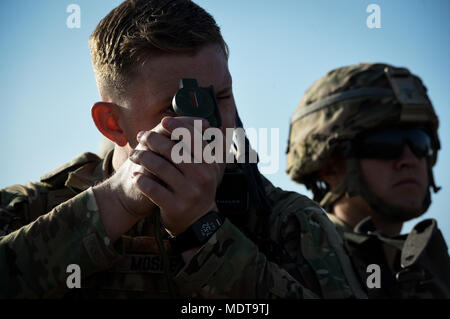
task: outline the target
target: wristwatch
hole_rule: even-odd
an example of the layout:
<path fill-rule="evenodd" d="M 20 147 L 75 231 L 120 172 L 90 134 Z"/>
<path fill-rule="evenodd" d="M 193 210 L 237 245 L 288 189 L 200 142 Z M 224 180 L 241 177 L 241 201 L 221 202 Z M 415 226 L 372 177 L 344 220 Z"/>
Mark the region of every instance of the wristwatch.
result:
<path fill-rule="evenodd" d="M 224 214 L 217 211 L 211 211 L 200 218 L 185 231 L 178 235 L 169 239 L 171 246 L 179 253 L 185 252 L 190 249 L 204 245 L 215 232 L 221 227 L 224 222 L 226 218 Z"/>

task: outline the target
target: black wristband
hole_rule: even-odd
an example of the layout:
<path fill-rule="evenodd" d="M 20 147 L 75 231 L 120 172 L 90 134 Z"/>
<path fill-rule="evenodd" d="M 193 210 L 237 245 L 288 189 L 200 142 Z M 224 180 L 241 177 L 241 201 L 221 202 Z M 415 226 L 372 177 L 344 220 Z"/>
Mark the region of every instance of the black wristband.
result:
<path fill-rule="evenodd" d="M 171 246 L 179 253 L 185 252 L 190 249 L 204 245 L 209 239 L 221 226 L 225 220 L 225 214 L 215 211 L 211 211 L 202 217 L 193 224 L 185 231 L 177 236 L 170 239 Z"/>

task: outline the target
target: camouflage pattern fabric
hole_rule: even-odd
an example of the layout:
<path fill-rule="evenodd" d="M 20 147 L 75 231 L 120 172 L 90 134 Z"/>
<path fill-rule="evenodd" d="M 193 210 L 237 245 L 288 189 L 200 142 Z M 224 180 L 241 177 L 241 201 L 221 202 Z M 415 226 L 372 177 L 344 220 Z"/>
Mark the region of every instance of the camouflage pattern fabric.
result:
<path fill-rule="evenodd" d="M 361 278 L 365 279 L 368 277 L 367 266 L 371 264 L 376 264 L 380 266 L 380 287 L 369 288 L 364 284 L 369 299 L 387 299 L 392 298 L 403 299 L 435 299 L 450 298 L 450 258 L 447 252 L 448 248 L 435 220 L 429 219 L 423 221 L 416 225 L 408 235 L 402 235 L 391 237 L 376 232 L 375 227 L 370 218 L 366 218 L 353 228 L 332 214 L 327 215 L 333 221 L 344 238 L 352 260 Z M 383 246 L 385 244 L 396 248 L 396 259 L 392 269 L 388 264 L 385 257 Z M 414 238 L 417 228 L 422 235 L 429 224 L 430 231 L 429 235 L 421 240 Z M 414 249 L 408 249 L 407 240 L 413 243 Z M 404 260 L 411 261 L 408 263 Z"/>
<path fill-rule="evenodd" d="M 40 182 L 5 188 L 0 193 L 0 298 L 170 298 L 169 289 L 162 265 L 161 253 L 155 240 L 156 234 L 150 218 L 142 219 L 124 236 L 115 243 L 111 244 L 100 218 L 91 187 L 107 178 L 111 173 L 112 151 L 103 160 L 91 153 L 86 153 L 42 178 Z M 365 298 L 343 247 L 342 240 L 319 206 L 301 195 L 284 192 L 265 181 L 268 194 L 274 204 L 271 234 L 285 253 L 278 263 L 271 261 L 277 259 L 261 253 L 253 242 L 228 220 L 197 253 L 188 264 L 184 265 L 181 259 L 169 246 L 167 233 L 162 229 L 157 230 L 162 237 L 177 290 L 180 297 L 223 298 Z M 81 289 L 68 289 L 66 283 L 68 275 L 66 269 L 69 264 L 78 264 L 81 270 Z"/>

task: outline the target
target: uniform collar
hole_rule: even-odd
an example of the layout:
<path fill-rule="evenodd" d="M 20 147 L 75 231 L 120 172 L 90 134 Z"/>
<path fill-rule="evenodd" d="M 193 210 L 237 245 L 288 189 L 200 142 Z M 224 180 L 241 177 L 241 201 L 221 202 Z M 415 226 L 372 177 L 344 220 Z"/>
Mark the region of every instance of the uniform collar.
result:
<path fill-rule="evenodd" d="M 336 216 L 335 214 L 327 213 L 328 218 L 335 224 L 340 231 L 345 232 L 351 232 L 361 234 L 369 234 L 375 232 L 376 230 L 375 224 L 373 222 L 371 217 L 369 216 L 363 219 L 354 227 L 353 228 L 348 224 L 341 219 Z"/>
<path fill-rule="evenodd" d="M 97 156 L 90 161 L 80 167 L 74 171 L 69 173 L 68 177 L 65 183 L 67 187 L 78 190 L 83 191 L 103 181 L 111 176 L 113 172 L 112 165 L 112 158 L 114 150 L 112 150 L 102 159 Z"/>
<path fill-rule="evenodd" d="M 329 213 L 327 213 L 328 218 L 332 221 L 341 232 L 353 232 L 353 230 L 351 226 L 346 223 L 342 220 L 338 218 L 335 214 Z"/>

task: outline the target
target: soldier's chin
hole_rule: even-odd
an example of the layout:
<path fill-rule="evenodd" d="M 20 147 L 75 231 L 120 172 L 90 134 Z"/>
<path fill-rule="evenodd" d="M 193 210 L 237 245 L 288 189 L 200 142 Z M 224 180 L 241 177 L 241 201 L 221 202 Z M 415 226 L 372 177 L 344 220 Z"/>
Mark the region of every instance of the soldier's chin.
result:
<path fill-rule="evenodd" d="M 425 210 L 421 208 L 417 209 L 401 207 L 397 206 L 392 206 L 392 208 L 389 214 L 385 214 L 385 218 L 393 222 L 406 222 L 413 219 L 417 218 L 421 216 L 425 213 Z"/>

